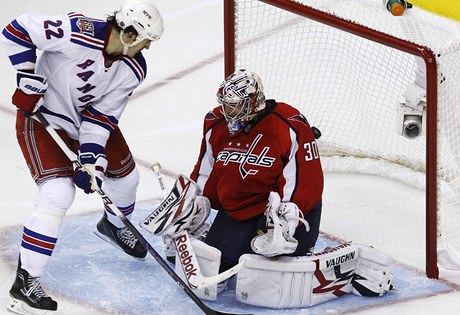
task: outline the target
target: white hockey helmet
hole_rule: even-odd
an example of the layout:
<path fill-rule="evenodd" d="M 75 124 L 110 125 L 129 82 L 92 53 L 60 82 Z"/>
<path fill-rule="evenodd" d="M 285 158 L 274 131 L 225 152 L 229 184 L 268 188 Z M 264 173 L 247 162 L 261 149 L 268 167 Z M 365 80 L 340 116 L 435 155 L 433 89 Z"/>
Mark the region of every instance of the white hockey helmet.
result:
<path fill-rule="evenodd" d="M 150 0 L 124 0 L 120 9 L 115 15 L 116 22 L 122 30 L 120 37 L 121 39 L 125 29 L 130 26 L 134 28 L 138 34 L 135 42 L 127 46 L 133 46 L 145 39 L 155 41 L 159 39 L 163 33 L 164 29 L 162 17 L 154 3 Z M 125 44 L 122 39 L 123 44 Z"/>
<path fill-rule="evenodd" d="M 246 125 L 246 122 L 251 120 L 255 117 L 257 113 L 265 108 L 265 94 L 264 96 L 262 81 L 258 75 L 245 69 L 241 69 L 236 71 L 225 79 L 220 86 L 217 93 L 217 101 L 221 106 L 221 110 L 227 122 L 228 128 L 230 133 L 234 133 L 242 128 Z"/>

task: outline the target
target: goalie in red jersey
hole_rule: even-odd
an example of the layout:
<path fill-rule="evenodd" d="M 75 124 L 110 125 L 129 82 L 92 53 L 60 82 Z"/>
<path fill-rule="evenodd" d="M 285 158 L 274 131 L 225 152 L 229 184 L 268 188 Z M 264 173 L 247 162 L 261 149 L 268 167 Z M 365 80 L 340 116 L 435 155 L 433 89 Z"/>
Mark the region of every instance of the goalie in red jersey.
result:
<path fill-rule="evenodd" d="M 191 177 L 201 189 L 203 195 L 209 199 L 212 208 L 218 210 L 217 215 L 204 242 L 222 251 L 221 266 L 219 270 L 223 271 L 237 264 L 241 255 L 254 252 L 266 256 L 275 256 L 283 254 L 295 256 L 303 256 L 311 254 L 318 237 L 321 214 L 323 185 L 323 174 L 314 133 L 306 118 L 295 108 L 285 103 L 265 98 L 262 82 L 258 75 L 241 68 L 223 81 L 217 92 L 217 99 L 220 105 L 208 113 L 204 120 L 204 130 L 200 154 Z M 271 192 L 274 192 L 270 202 L 274 211 L 269 214 L 267 203 Z M 278 224 L 282 229 L 274 229 L 283 233 L 273 233 L 272 224 Z"/>
<path fill-rule="evenodd" d="M 367 245 L 345 244 L 312 253 L 318 238 L 322 207 L 323 175 L 316 139 L 320 136 L 319 130 L 310 126 L 306 118 L 295 108 L 285 103 L 265 99 L 261 79 L 254 73 L 241 68 L 224 80 L 217 92 L 218 106 L 206 115 L 200 153 L 190 179 L 180 174 L 170 194 L 140 225 L 152 233 L 164 237 L 168 261 L 175 255 L 176 271 L 201 298 L 215 301 L 219 292 L 224 289 L 230 277 L 237 273 L 235 295 L 241 303 L 273 308 L 288 308 L 312 306 L 351 293 L 368 296 L 382 296 L 393 288 L 389 267 L 390 257 Z M 204 232 L 208 225 L 203 223 L 209 215 L 211 208 L 218 211 L 208 231 Z"/>

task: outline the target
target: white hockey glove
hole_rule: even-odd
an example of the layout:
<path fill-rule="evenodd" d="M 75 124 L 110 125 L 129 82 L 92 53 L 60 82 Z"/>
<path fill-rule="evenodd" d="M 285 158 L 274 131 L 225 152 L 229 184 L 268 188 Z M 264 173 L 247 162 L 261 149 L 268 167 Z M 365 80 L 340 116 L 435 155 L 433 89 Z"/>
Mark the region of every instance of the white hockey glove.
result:
<path fill-rule="evenodd" d="M 293 236 L 300 221 L 305 225 L 306 230 L 309 231 L 309 225 L 307 221 L 303 219 L 303 214 L 294 203 L 288 202 L 280 202 L 280 198 L 277 192 L 270 192 L 269 201 L 265 212 L 267 225 L 267 232 L 253 238 L 251 242 L 251 248 L 255 253 L 270 257 L 286 254 L 291 254 L 297 249 L 298 242 Z"/>

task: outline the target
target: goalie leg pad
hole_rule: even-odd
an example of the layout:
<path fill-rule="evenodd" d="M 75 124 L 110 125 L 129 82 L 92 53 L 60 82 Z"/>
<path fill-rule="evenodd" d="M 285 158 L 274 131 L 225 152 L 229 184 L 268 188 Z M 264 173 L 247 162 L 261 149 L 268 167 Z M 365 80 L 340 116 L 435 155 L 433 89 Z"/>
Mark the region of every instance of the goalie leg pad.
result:
<path fill-rule="evenodd" d="M 352 288 L 351 282 L 354 270 L 359 256 L 357 247 L 346 243 L 325 252 L 310 256 L 294 257 L 280 256 L 282 257 L 269 258 L 259 255 L 246 254 L 241 257 L 239 261 L 245 261 L 237 276 L 236 297 L 238 301 L 252 305 L 274 308 L 293 308 L 311 306 L 331 300 L 351 292 Z"/>
<path fill-rule="evenodd" d="M 353 294 L 363 296 L 368 296 L 375 297 L 384 295 L 395 288 L 389 269 L 389 265 L 391 261 L 391 257 L 380 251 L 372 247 L 360 244 L 355 244 L 359 249 L 359 258 L 354 277 L 352 282 L 353 286 Z"/>
<path fill-rule="evenodd" d="M 192 238 L 191 243 L 197 262 L 198 262 L 200 274 L 206 277 L 216 276 L 219 272 L 221 256 L 221 252 L 217 249 L 197 239 Z M 214 284 L 202 289 L 193 289 L 194 293 L 200 298 L 213 301 L 217 299 L 217 288 L 218 284 Z M 185 273 L 180 263 L 175 263 L 175 272 L 187 283 L 188 281 Z M 184 249 L 180 249 L 176 253 L 176 262 L 179 262 L 181 258 L 184 258 L 179 251 L 184 252 Z"/>

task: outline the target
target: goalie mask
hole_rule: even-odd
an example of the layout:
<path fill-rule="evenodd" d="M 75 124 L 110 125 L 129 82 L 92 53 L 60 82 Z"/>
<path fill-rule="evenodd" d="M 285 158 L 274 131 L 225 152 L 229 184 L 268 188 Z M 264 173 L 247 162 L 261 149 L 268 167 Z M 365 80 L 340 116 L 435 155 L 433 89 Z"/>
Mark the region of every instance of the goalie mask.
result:
<path fill-rule="evenodd" d="M 232 134 L 244 127 L 248 121 L 250 121 L 255 117 L 257 113 L 265 108 L 265 96 L 263 92 L 263 86 L 261 80 L 257 74 L 244 69 L 240 69 L 235 72 L 224 80 L 218 90 L 217 95 L 217 101 L 221 106 L 221 110 L 227 122 L 229 132 Z"/>
<path fill-rule="evenodd" d="M 162 17 L 154 4 L 151 0 L 124 0 L 120 9 L 115 15 L 116 22 L 122 30 L 120 33 L 120 38 L 125 47 L 126 52 L 129 47 L 136 45 L 145 39 L 152 41 L 159 40 L 164 30 Z M 123 37 L 124 31 L 131 25 L 137 33 L 136 39 L 132 44 L 128 44 L 123 41 Z M 125 50 L 123 54 L 126 54 Z"/>

